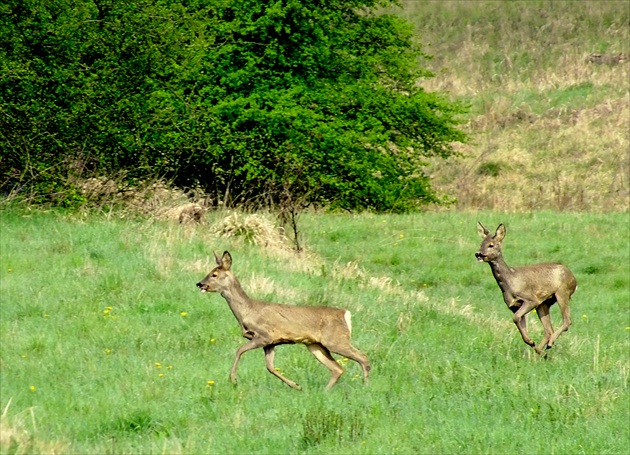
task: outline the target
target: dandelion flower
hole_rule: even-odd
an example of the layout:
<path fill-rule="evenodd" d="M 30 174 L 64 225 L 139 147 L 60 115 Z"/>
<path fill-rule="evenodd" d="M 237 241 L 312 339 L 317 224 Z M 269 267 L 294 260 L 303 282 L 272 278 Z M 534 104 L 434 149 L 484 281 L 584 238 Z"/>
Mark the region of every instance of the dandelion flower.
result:
<path fill-rule="evenodd" d="M 180 316 L 185 317 L 187 316 L 187 312 L 183 311 L 180 313 Z"/>
<path fill-rule="evenodd" d="M 105 353 L 106 355 L 110 355 L 112 353 L 111 349 L 105 349 Z"/>
<path fill-rule="evenodd" d="M 585 315 L 584 313 L 582 316 L 583 319 L 586 319 L 587 317 L 586 313 Z"/>
<path fill-rule="evenodd" d="M 168 365 L 166 368 L 167 370 L 171 370 L 173 368 L 172 365 Z"/>
<path fill-rule="evenodd" d="M 36 389 L 37 388 L 33 385 L 32 384 L 29 388 L 30 391 L 34 392 Z"/>
<path fill-rule="evenodd" d="M 211 387 L 212 386 L 216 383 L 212 380 L 208 380 L 207 383 L 207 385 Z"/>
<path fill-rule="evenodd" d="M 155 362 L 154 364 L 156 368 L 161 368 L 161 363 L 159 362 Z"/>
<path fill-rule="evenodd" d="M 160 373 L 159 372 L 158 377 L 163 377 L 164 375 L 164 373 Z"/>
<path fill-rule="evenodd" d="M 210 340 L 210 343 L 214 343 L 215 341 L 214 337 L 213 339 L 212 337 Z"/>

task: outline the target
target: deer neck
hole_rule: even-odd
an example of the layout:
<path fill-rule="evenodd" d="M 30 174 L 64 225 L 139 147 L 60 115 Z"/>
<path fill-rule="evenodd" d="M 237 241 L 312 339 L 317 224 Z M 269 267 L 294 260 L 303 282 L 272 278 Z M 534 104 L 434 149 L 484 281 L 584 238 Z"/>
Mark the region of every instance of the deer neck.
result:
<path fill-rule="evenodd" d="M 236 318 L 242 325 L 243 318 L 250 310 L 253 304 L 253 302 L 242 288 L 239 281 L 234 276 L 230 287 L 221 291 L 222 297 L 227 301 L 228 305 Z"/>
<path fill-rule="evenodd" d="M 508 266 L 502 256 L 500 256 L 494 260 L 489 262 L 493 275 L 498 284 L 503 291 L 508 290 L 510 281 L 512 280 L 514 273 L 514 269 Z"/>

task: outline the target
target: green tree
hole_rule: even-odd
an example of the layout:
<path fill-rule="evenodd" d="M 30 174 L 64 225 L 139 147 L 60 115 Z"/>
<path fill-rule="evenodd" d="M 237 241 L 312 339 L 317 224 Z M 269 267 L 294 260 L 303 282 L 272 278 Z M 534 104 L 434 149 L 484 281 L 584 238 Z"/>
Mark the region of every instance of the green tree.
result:
<path fill-rule="evenodd" d="M 194 1 L 20 1 L 10 0 L 1 6 L 0 37 L 2 44 L 0 118 L 2 154 L 0 164 L 5 188 L 20 183 L 47 190 L 65 185 L 86 172 L 105 174 L 124 172 L 129 180 L 160 175 L 182 186 L 199 185 L 228 205 L 281 206 L 293 213 L 304 205 L 319 204 L 334 208 L 402 211 L 439 201 L 424 171 L 426 156 L 451 157 L 453 142 L 466 140 L 456 121 L 464 108 L 439 94 L 424 91 L 418 81 L 433 76 L 418 65 L 423 56 L 409 25 L 394 15 L 381 13 L 393 1 L 238 0 L 209 5 Z"/>

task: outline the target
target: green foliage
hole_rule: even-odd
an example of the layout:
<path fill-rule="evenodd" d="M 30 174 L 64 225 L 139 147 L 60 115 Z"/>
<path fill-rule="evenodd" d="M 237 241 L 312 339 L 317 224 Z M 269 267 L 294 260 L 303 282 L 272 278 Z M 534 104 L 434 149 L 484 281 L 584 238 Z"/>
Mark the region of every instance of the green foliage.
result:
<path fill-rule="evenodd" d="M 374 12 L 391 1 L 316 2 L 292 0 L 278 1 L 229 1 L 209 6 L 196 2 L 107 2 L 103 1 L 55 2 L 9 0 L 1 6 L 0 33 L 1 50 L 0 109 L 0 185 L 7 191 L 22 187 L 46 195 L 35 185 L 40 182 L 72 187 L 80 177 L 93 174 L 122 175 L 130 182 L 149 176 L 162 176 L 181 186 L 200 186 L 219 200 L 231 204 L 275 205 L 320 204 L 347 209 L 405 210 L 438 200 L 423 169 L 423 156 L 452 156 L 451 142 L 466 140 L 456 126 L 463 107 L 418 87 L 418 79 L 432 74 L 417 69 L 421 50 L 414 40 L 410 27 L 396 16 Z"/>

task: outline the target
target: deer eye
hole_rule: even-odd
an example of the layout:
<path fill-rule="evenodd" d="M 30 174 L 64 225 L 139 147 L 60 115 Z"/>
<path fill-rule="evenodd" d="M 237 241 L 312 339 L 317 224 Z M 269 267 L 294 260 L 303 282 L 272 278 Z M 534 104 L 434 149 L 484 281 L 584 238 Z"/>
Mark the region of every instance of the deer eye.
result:
<path fill-rule="evenodd" d="M 212 277 L 215 278 L 219 275 L 217 274 L 219 273 L 215 272 L 213 274 L 212 272 Z"/>
<path fill-rule="evenodd" d="M 488 248 L 494 248 L 494 244 L 490 244 L 489 243 Z"/>

